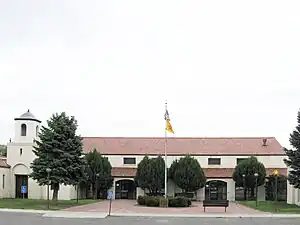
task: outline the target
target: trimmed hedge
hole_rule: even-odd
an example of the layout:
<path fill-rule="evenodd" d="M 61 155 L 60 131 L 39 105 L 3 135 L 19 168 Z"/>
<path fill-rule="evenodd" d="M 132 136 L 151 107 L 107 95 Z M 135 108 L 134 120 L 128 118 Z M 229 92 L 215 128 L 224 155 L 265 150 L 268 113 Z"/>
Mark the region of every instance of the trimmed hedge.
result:
<path fill-rule="evenodd" d="M 192 192 L 188 192 L 186 193 L 175 193 L 175 197 L 184 197 L 188 198 L 192 200 L 194 197 L 194 193 Z"/>
<path fill-rule="evenodd" d="M 162 197 L 152 196 L 138 196 L 138 197 L 137 201 L 139 205 L 147 206 L 152 207 L 159 207 L 162 199 Z M 191 206 L 191 200 L 185 197 L 176 197 L 174 198 L 168 198 L 168 207 L 187 207 Z"/>

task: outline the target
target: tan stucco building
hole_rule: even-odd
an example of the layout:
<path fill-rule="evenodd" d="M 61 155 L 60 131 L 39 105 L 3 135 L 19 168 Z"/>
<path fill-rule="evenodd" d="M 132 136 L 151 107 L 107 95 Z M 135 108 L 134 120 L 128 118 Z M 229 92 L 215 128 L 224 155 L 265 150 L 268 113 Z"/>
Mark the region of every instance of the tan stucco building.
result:
<path fill-rule="evenodd" d="M 257 156 L 258 160 L 264 164 L 269 175 L 274 169 L 278 169 L 281 174 L 287 175 L 287 168 L 283 161 L 285 155 L 281 145 L 274 137 L 248 137 L 244 138 L 168 138 L 168 152 L 167 165 L 170 166 L 173 161 L 187 154 L 191 155 L 197 159 L 204 170 L 207 180 L 207 186 L 197 191 L 194 196 L 197 200 L 202 200 L 206 198 L 223 198 L 231 201 L 235 201 L 239 192 L 232 178 L 232 174 L 238 161 L 253 155 Z M 0 159 L 0 198 L 12 198 L 23 197 L 37 199 L 46 199 L 47 195 L 47 188 L 39 186 L 36 182 L 28 177 L 30 173 L 30 164 L 36 155 L 32 152 L 34 140 L 37 136 L 41 123 L 29 110 L 15 120 L 15 132 L 13 140 L 9 141 L 7 148 L 7 158 Z M 155 157 L 164 154 L 164 138 L 104 137 L 85 137 L 83 141 L 85 153 L 95 148 L 108 158 L 113 168 L 112 173 L 114 179 L 114 183 L 111 189 L 115 198 L 135 198 L 144 192 L 139 188 L 134 187 L 133 179 L 135 174 L 137 165 L 146 154 L 151 157 Z M 59 193 L 59 199 L 72 199 L 76 198 L 76 191 L 75 187 L 69 186 L 61 186 Z M 181 191 L 172 181 L 168 181 L 168 195 L 173 196 Z M 265 192 L 263 184 L 259 189 L 258 200 L 265 200 Z M 21 185 L 27 185 L 28 193 L 23 196 L 21 190 Z"/>

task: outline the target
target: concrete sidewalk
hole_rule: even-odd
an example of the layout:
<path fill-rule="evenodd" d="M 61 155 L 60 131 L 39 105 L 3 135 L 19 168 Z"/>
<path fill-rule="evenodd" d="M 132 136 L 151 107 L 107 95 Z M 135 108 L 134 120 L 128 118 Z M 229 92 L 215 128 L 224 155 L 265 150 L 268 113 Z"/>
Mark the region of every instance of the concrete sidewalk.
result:
<path fill-rule="evenodd" d="M 221 207 L 211 207 L 207 208 L 205 213 L 201 202 L 193 202 L 192 207 L 177 208 L 169 207 L 171 208 L 150 207 L 137 205 L 136 200 L 113 200 L 111 206 L 111 213 L 134 214 L 136 213 L 141 214 L 165 214 L 170 215 L 168 214 L 177 215 L 177 214 L 184 215 L 182 214 L 189 215 L 193 215 L 204 214 L 202 215 L 211 214 L 221 214 L 225 213 L 225 209 Z M 91 204 L 76 206 L 64 209 L 63 211 L 76 212 L 100 212 L 107 213 L 109 208 L 109 201 L 104 200 L 104 201 L 99 202 Z M 242 215 L 249 214 L 264 214 L 266 213 L 256 210 L 252 209 L 234 202 L 231 202 L 227 210 L 226 214 L 238 214 Z"/>
<path fill-rule="evenodd" d="M 215 213 L 209 213 L 189 214 L 157 213 L 111 213 L 111 217 L 140 217 L 173 218 L 300 218 L 300 214 L 283 214 L 261 213 L 253 214 L 255 213 L 250 214 L 236 213 L 237 214 L 231 213 L 219 213 L 213 212 Z M 81 212 L 59 211 L 55 211 L 35 210 L 13 209 L 0 209 L 0 212 L 17 213 L 29 213 L 40 214 L 44 217 L 53 218 L 80 218 L 84 219 L 85 218 L 104 219 L 108 217 L 108 212 Z"/>

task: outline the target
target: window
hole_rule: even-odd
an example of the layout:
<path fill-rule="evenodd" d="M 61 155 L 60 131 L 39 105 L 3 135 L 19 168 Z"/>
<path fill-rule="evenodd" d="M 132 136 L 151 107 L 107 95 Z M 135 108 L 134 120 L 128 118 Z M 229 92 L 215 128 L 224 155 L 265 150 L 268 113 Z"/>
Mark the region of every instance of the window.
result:
<path fill-rule="evenodd" d="M 247 158 L 237 158 L 237 165 L 242 162 L 242 161 L 246 159 Z"/>
<path fill-rule="evenodd" d="M 21 147 L 20 149 L 20 156 L 21 156 L 23 152 Z"/>
<path fill-rule="evenodd" d="M 39 128 L 40 127 L 36 126 L 36 136 L 38 136 Z"/>
<path fill-rule="evenodd" d="M 21 127 L 21 136 L 26 136 L 27 131 L 27 127 L 26 124 L 22 124 Z"/>
<path fill-rule="evenodd" d="M 4 190 L 5 186 L 5 175 L 3 175 L 2 180 L 2 187 Z"/>
<path fill-rule="evenodd" d="M 136 158 L 123 158 L 123 164 L 136 164 Z"/>
<path fill-rule="evenodd" d="M 221 158 L 208 158 L 208 165 L 220 165 L 221 163 Z"/>

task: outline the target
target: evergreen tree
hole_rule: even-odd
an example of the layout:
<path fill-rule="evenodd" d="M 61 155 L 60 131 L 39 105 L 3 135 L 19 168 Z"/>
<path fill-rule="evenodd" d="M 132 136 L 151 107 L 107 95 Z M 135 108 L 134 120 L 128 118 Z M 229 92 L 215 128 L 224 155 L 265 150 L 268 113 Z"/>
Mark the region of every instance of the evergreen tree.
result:
<path fill-rule="evenodd" d="M 253 175 L 256 173 L 258 174 L 257 181 L 257 185 L 259 186 L 264 184 L 265 183 L 266 171 L 264 165 L 260 162 L 258 161 L 256 157 L 252 156 L 247 159 L 244 160 L 236 166 L 232 176 L 233 176 L 233 180 L 236 182 L 236 186 L 239 187 L 245 187 L 244 194 L 244 198 L 246 199 L 247 194 L 247 190 L 251 190 L 251 197 L 254 197 L 254 193 L 256 185 L 256 177 Z M 245 175 L 245 177 L 242 176 Z"/>
<path fill-rule="evenodd" d="M 134 181 L 136 186 L 139 187 L 144 190 L 148 188 L 148 181 L 151 180 L 151 174 L 149 170 L 148 170 L 150 162 L 150 160 L 148 156 L 146 155 L 140 162 L 137 167 L 136 176 L 135 174 Z"/>
<path fill-rule="evenodd" d="M 204 186 L 206 182 L 206 178 L 204 172 L 199 163 L 197 159 L 188 155 L 184 157 L 182 157 L 178 160 L 173 161 L 169 171 L 169 176 L 174 182 L 178 187 L 182 189 L 184 193 L 189 192 L 194 192 L 203 187 L 205 187 Z"/>
<path fill-rule="evenodd" d="M 300 166 L 299 168 L 300 162 L 300 109 L 298 112 L 297 119 L 297 123 L 298 123 L 294 131 L 290 134 L 290 139 L 289 139 L 291 146 L 295 149 L 288 149 L 284 148 L 286 154 L 288 158 L 289 159 L 284 159 L 285 164 L 289 167 L 291 168 L 288 175 L 288 179 L 289 183 L 295 187 L 295 188 L 300 189 Z"/>
<path fill-rule="evenodd" d="M 5 145 L 0 145 L 0 158 L 1 156 L 6 157 L 7 155 L 7 146 Z"/>
<path fill-rule="evenodd" d="M 107 192 L 110 187 L 112 187 L 113 183 L 112 171 L 112 167 L 107 157 L 103 157 L 95 148 L 94 150 L 86 154 L 85 158 L 86 162 L 87 185 L 88 187 L 92 186 L 93 193 L 93 197 L 97 199 L 97 189 L 102 195 L 102 197 L 106 197 Z"/>
<path fill-rule="evenodd" d="M 150 159 L 150 164 L 149 164 L 152 178 L 152 182 L 149 182 L 149 187 L 152 192 L 155 195 L 160 195 L 162 191 L 163 188 L 164 190 L 165 176 L 165 163 L 164 159 L 160 156 L 158 156 L 158 157 Z"/>
<path fill-rule="evenodd" d="M 51 118 L 47 122 L 48 127 L 42 126 L 38 138 L 35 142 L 34 150 L 33 151 L 36 156 L 31 165 L 32 172 L 30 176 L 32 179 L 36 180 L 39 185 L 47 185 L 48 183 L 46 168 L 51 169 L 50 178 L 51 189 L 53 190 L 53 200 L 57 200 L 60 184 L 69 185 L 77 185 L 82 180 L 82 176 L 84 161 L 81 157 L 83 153 L 82 148 L 82 138 L 76 134 L 77 126 L 77 122 L 74 117 L 68 117 L 64 112 L 60 114 L 53 114 Z"/>
<path fill-rule="evenodd" d="M 165 168 L 165 164 L 164 159 L 160 156 L 156 158 L 150 158 L 147 156 L 145 156 L 142 161 L 138 164 L 136 175 L 134 179 L 136 185 L 144 190 L 148 190 L 150 195 L 160 195 L 162 190 L 163 188 L 164 190 L 164 182 L 165 174 L 164 170 Z"/>

